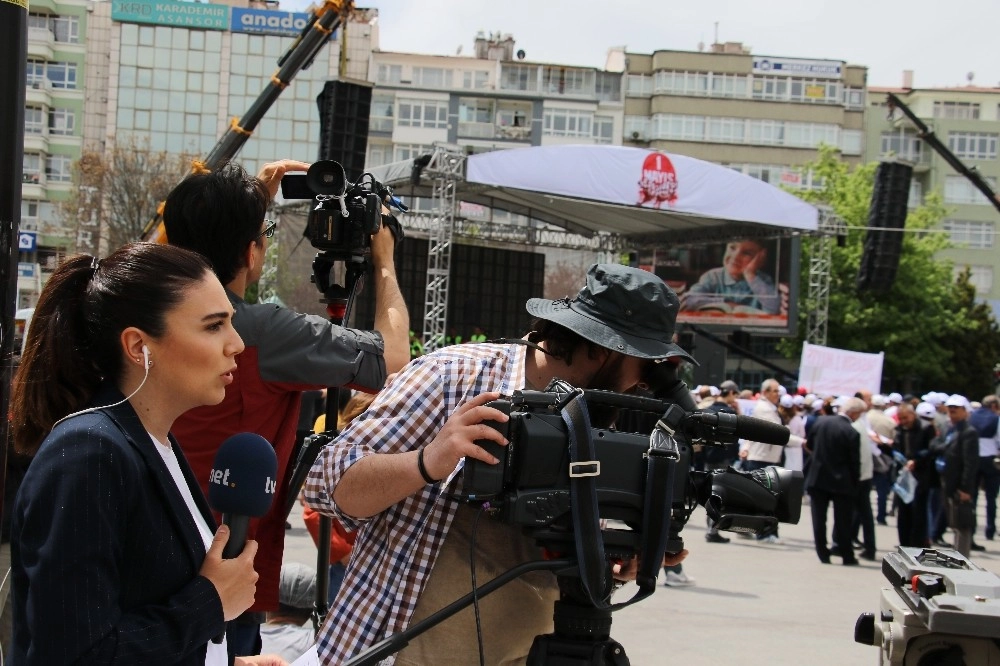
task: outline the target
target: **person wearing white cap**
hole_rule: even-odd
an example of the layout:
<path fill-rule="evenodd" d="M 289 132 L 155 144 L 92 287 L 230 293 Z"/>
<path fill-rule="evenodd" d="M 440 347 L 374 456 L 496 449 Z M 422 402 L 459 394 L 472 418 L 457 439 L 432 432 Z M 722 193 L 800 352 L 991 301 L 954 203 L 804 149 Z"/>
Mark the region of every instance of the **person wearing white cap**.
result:
<path fill-rule="evenodd" d="M 886 396 L 887 404 L 885 411 L 886 416 L 890 417 L 898 424 L 897 414 L 899 405 L 903 402 L 903 398 L 901 394 L 897 392 L 892 392 Z"/>
<path fill-rule="evenodd" d="M 795 401 L 792 395 L 786 394 L 779 399 L 779 411 L 783 424 L 789 428 L 790 435 L 784 451 L 784 461 L 783 466 L 787 469 L 803 471 L 803 445 L 805 441 L 805 420 L 798 412 L 795 406 Z"/>
<path fill-rule="evenodd" d="M 954 548 L 966 557 L 970 556 L 975 520 L 973 497 L 978 469 L 979 455 L 978 433 L 967 423 L 969 403 L 964 396 L 956 394 L 949 397 L 945 403 L 951 423 L 942 443 L 936 441 L 932 448 L 943 455 L 945 467 L 942 473 L 942 483 L 949 525 L 954 533 Z"/>

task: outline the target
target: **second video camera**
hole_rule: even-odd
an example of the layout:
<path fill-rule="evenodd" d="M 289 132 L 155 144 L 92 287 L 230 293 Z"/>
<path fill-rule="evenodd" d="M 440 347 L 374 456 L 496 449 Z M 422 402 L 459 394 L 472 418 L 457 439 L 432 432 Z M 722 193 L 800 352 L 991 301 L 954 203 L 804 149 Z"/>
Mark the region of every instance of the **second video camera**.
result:
<path fill-rule="evenodd" d="M 287 199 L 313 199 L 313 206 L 309 213 L 304 235 L 315 248 L 330 254 L 336 259 L 346 259 L 365 255 L 369 248 L 371 236 L 380 230 L 382 219 L 382 200 L 391 195 L 391 191 L 373 178 L 367 187 L 363 180 L 356 184 L 347 180 L 343 166 L 334 160 L 321 160 L 312 164 L 305 176 L 295 174 L 282 177 L 282 195 Z"/>

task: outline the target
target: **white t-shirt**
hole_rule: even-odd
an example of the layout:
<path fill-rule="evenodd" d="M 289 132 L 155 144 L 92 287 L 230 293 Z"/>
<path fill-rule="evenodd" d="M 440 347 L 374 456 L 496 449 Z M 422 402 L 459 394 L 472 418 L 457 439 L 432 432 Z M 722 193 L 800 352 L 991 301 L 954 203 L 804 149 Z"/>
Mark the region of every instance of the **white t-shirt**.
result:
<path fill-rule="evenodd" d="M 190 489 L 184 477 L 175 453 L 170 444 L 163 444 L 150 434 L 150 436 L 162 458 L 196 525 L 202 537 L 206 551 L 210 548 L 214 536 L 200 511 L 197 507 Z M 222 642 L 217 644 L 211 641 L 207 644 L 205 666 L 228 666 L 228 650 L 226 641 L 224 637 Z"/>

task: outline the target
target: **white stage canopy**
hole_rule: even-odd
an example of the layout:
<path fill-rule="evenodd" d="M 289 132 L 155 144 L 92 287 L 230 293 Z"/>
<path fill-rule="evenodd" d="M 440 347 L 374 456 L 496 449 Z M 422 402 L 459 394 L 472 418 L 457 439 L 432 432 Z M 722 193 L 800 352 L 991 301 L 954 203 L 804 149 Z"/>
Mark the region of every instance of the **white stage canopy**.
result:
<path fill-rule="evenodd" d="M 723 166 L 680 155 L 622 146 L 564 145 L 501 150 L 468 156 L 465 181 L 458 184 L 457 199 L 522 214 L 588 236 L 605 231 L 639 242 L 724 240 L 737 236 L 765 236 L 817 230 L 819 210 L 787 192 Z M 404 197 L 431 195 L 429 178 L 424 177 L 419 187 L 410 182 L 413 160 L 373 169 L 374 175 Z"/>

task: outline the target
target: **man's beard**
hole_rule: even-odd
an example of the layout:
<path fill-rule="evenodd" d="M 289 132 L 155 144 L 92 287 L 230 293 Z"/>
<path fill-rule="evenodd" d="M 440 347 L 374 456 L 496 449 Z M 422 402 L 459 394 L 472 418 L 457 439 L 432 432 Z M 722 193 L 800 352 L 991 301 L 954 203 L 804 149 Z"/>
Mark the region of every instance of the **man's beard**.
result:
<path fill-rule="evenodd" d="M 623 355 L 615 355 L 613 360 L 606 360 L 590 380 L 587 389 L 616 392 L 622 392 L 630 387 L 622 387 L 620 377 L 624 360 Z M 588 405 L 592 427 L 608 429 L 615 423 L 619 414 L 619 408 L 606 405 Z"/>

